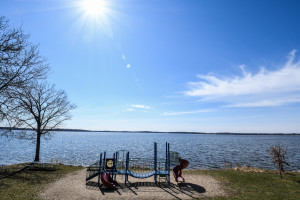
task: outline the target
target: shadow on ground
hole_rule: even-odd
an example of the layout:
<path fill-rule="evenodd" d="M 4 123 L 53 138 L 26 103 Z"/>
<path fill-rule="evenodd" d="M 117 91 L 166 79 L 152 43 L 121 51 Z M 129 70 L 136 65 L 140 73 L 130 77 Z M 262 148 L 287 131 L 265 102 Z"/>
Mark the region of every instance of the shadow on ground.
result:
<path fill-rule="evenodd" d="M 130 182 L 126 184 L 124 183 L 118 183 L 115 189 L 109 189 L 104 187 L 104 186 L 100 188 L 99 187 L 97 182 L 90 181 L 86 184 L 86 188 L 90 190 L 99 190 L 102 194 L 103 195 L 111 193 L 117 193 L 122 196 L 122 193 L 131 193 L 135 195 L 137 195 L 141 192 L 164 192 L 170 195 L 174 199 L 183 199 L 179 196 L 191 197 L 189 198 L 194 198 L 200 194 L 205 193 L 206 189 L 203 187 L 199 185 L 190 183 L 181 183 L 177 185 L 172 183 L 168 184 L 166 183 L 162 183 L 156 184 L 153 182 L 136 182 L 132 183 Z"/>

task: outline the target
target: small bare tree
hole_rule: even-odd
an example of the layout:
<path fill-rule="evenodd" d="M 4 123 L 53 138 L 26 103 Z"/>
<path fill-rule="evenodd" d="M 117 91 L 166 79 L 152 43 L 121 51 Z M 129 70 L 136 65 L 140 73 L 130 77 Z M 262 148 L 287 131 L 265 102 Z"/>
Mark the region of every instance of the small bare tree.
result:
<path fill-rule="evenodd" d="M 36 139 L 36 150 L 35 157 L 34 161 L 39 161 L 40 157 L 40 146 L 41 136 L 48 133 L 52 130 L 59 127 L 64 121 L 71 119 L 70 111 L 76 107 L 75 105 L 71 104 L 68 100 L 66 93 L 62 90 L 56 90 L 53 85 L 47 83 L 31 82 L 30 87 L 26 87 L 20 90 L 14 90 L 12 97 L 14 100 L 14 105 L 13 109 L 15 110 L 11 118 L 17 120 L 18 127 L 23 128 L 29 128 L 34 130 L 33 135 L 28 134 L 29 131 L 25 129 L 22 131 L 13 131 L 18 134 L 26 135 L 27 139 Z"/>
<path fill-rule="evenodd" d="M 5 118 L 8 111 L 7 108 L 11 102 L 8 94 L 14 89 L 27 87 L 29 82 L 33 80 L 45 79 L 49 71 L 49 67 L 45 60 L 45 58 L 39 55 L 38 45 L 34 45 L 28 41 L 29 35 L 24 33 L 21 27 L 17 28 L 10 28 L 8 22 L 4 17 L 0 17 L 0 122 Z"/>
<path fill-rule="evenodd" d="M 288 161 L 287 163 L 286 160 L 287 150 L 283 149 L 285 148 L 278 144 L 274 146 L 271 146 L 270 149 L 270 155 L 272 155 L 273 163 L 277 164 L 278 166 L 280 177 L 282 180 L 282 173 L 284 172 L 283 167 L 284 164 L 289 165 Z"/>

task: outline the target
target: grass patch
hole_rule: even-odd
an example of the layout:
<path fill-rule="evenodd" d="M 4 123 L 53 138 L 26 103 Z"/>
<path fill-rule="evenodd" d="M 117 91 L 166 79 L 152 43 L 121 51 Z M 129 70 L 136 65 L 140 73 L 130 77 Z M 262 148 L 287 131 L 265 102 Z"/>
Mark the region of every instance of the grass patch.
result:
<path fill-rule="evenodd" d="M 249 199 L 288 199 L 292 200 L 293 199 L 300 199 L 300 174 L 293 172 L 288 172 L 284 174 L 283 179 L 281 179 L 278 173 L 274 171 L 266 171 L 262 172 L 250 171 L 236 170 L 231 169 L 227 170 L 196 170 L 186 171 L 183 173 L 200 174 L 211 175 L 216 179 L 220 181 L 224 184 L 225 189 L 229 195 L 229 197 L 224 197 L 212 198 L 217 200 L 226 199 L 238 200 Z"/>
<path fill-rule="evenodd" d="M 38 199 L 38 195 L 41 190 L 49 183 L 54 181 L 60 178 L 69 173 L 84 169 L 83 167 L 77 167 L 73 166 L 61 165 L 56 166 L 56 170 L 52 171 L 35 170 L 31 170 L 27 168 L 21 171 L 18 171 L 27 165 L 25 164 L 20 164 L 16 165 L 7 166 L 8 170 L 8 174 L 13 174 L 7 177 L 7 172 L 4 174 L 0 174 L 0 200 L 23 199 Z"/>

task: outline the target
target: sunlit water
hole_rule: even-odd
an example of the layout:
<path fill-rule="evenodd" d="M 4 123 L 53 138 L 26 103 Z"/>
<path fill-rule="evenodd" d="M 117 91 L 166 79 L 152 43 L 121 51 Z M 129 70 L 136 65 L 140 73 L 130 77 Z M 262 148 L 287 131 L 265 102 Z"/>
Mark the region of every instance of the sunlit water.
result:
<path fill-rule="evenodd" d="M 146 133 L 100 132 L 55 132 L 49 140 L 42 139 L 41 145 L 40 160 L 44 162 L 57 161 L 65 164 L 80 165 L 86 166 L 97 161 L 100 152 L 106 151 L 108 156 L 112 156 L 115 151 L 120 150 L 129 150 L 131 157 L 143 158 L 153 158 L 153 143 L 158 142 L 158 156 L 163 157 L 165 154 L 165 143 L 170 142 L 170 150 L 179 152 L 181 157 L 190 161 L 190 169 L 205 169 L 220 168 L 232 165 L 251 166 L 267 169 L 276 169 L 269 154 L 269 149 L 271 145 L 281 144 L 288 150 L 288 162 L 291 164 L 285 169 L 299 171 L 300 169 L 300 136 L 282 135 L 213 135 L 191 134 Z M 0 137 L 0 164 L 12 164 L 33 161 L 35 153 L 35 145 L 34 141 L 11 139 Z"/>

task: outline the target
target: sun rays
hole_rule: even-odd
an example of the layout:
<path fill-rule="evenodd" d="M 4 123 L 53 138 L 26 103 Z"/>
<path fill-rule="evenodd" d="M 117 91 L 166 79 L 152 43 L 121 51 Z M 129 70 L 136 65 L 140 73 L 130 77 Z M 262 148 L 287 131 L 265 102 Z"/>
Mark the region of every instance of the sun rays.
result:
<path fill-rule="evenodd" d="M 86 16 L 95 18 L 104 17 L 108 14 L 108 1 L 102 0 L 83 0 L 80 2 L 80 6 Z"/>
<path fill-rule="evenodd" d="M 111 19 L 115 19 L 116 12 L 112 9 L 113 5 L 112 6 L 112 1 L 104 0 L 80 0 L 77 4 L 77 8 L 79 9 L 80 15 L 79 21 L 79 25 L 84 29 L 88 28 L 88 32 L 90 33 L 86 36 L 92 37 L 91 36 L 102 32 L 103 33 L 111 38 L 113 38 L 112 23 Z"/>

